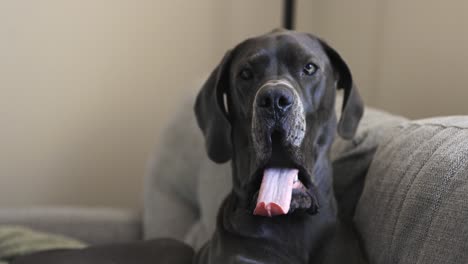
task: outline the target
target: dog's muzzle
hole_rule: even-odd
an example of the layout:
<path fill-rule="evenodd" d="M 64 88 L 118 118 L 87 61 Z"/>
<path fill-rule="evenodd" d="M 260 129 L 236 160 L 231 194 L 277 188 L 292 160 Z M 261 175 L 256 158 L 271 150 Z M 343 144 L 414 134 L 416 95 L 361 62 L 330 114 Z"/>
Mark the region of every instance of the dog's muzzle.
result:
<path fill-rule="evenodd" d="M 253 143 L 257 156 L 261 159 L 271 151 L 271 137 L 274 132 L 278 132 L 281 136 L 282 144 L 288 147 L 299 147 L 304 139 L 306 124 L 303 105 L 298 94 L 291 83 L 286 80 L 281 79 L 279 80 L 272 80 L 268 81 L 262 85 L 256 94 L 253 104 L 252 133 Z"/>
<path fill-rule="evenodd" d="M 270 80 L 262 85 L 257 92 L 253 103 L 252 136 L 255 151 L 260 168 L 264 168 L 260 187 L 256 197 L 254 215 L 270 216 L 286 214 L 299 208 L 308 209 L 312 207 L 314 200 L 299 178 L 299 170 L 292 161 L 297 161 L 297 154 L 305 135 L 306 121 L 303 106 L 298 94 L 291 83 L 285 80 Z"/>

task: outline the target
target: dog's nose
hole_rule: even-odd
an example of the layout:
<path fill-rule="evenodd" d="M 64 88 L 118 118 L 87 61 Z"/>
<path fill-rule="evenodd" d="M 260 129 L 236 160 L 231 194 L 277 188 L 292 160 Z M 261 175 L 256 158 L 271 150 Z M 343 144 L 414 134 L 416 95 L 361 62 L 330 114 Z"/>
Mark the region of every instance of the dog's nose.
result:
<path fill-rule="evenodd" d="M 281 86 L 273 86 L 269 87 L 266 87 L 261 90 L 257 96 L 256 103 L 258 108 L 273 112 L 282 113 L 286 112 L 290 108 L 294 101 L 294 96 L 290 88 Z"/>

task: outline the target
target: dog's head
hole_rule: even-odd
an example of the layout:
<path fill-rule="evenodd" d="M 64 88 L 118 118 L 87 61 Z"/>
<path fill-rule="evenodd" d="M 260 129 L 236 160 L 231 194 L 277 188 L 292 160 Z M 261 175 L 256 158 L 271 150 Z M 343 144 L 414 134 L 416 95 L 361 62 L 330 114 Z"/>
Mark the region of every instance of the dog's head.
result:
<path fill-rule="evenodd" d="M 246 40 L 227 53 L 206 82 L 198 95 L 195 106 L 197 120 L 206 140 L 206 147 L 209 157 L 219 164 L 233 159 L 233 176 L 234 190 L 242 200 L 254 200 L 255 214 L 264 215 L 272 215 L 290 213 L 298 209 L 314 213 L 317 206 L 314 196 L 315 183 L 324 166 L 329 166 L 328 152 L 336 130 L 341 137 L 348 139 L 353 137 L 363 112 L 363 103 L 353 82 L 352 77 L 347 65 L 337 52 L 317 37 L 307 34 L 291 31 L 277 30 L 267 34 Z M 345 89 L 341 117 L 337 124 L 334 110 L 336 89 Z"/>

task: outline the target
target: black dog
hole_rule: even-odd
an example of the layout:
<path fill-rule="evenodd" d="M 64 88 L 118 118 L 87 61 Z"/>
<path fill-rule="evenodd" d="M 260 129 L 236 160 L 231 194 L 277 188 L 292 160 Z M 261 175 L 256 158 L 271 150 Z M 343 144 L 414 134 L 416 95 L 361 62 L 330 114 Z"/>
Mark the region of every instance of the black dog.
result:
<path fill-rule="evenodd" d="M 206 82 L 198 96 L 195 107 L 198 122 L 204 134 L 209 157 L 219 163 L 232 160 L 233 189 L 221 206 L 217 221 L 217 228 L 212 238 L 195 256 L 192 263 L 193 250 L 180 242 L 165 239 L 113 245 L 95 246 L 80 250 L 55 250 L 37 253 L 15 259 L 13 264 L 64 263 L 172 263 L 219 264 L 234 263 L 263 264 L 279 263 L 283 264 L 320 263 L 361 263 L 365 261 L 356 236 L 351 225 L 337 217 L 337 208 L 332 185 L 332 172 L 328 154 L 336 129 L 343 138 L 352 138 L 363 113 L 363 105 L 346 64 L 336 52 L 321 40 L 313 36 L 289 31 L 275 31 L 265 35 L 247 40 L 228 53 Z M 335 91 L 340 88 L 344 89 L 344 99 L 341 117 L 337 125 L 334 109 Z"/>
<path fill-rule="evenodd" d="M 338 53 L 316 36 L 291 31 L 277 30 L 267 34 L 246 40 L 227 53 L 202 88 L 196 100 L 195 111 L 198 123 L 205 137 L 208 155 L 215 162 L 222 163 L 232 160 L 233 189 L 223 203 L 218 213 L 217 228 L 212 238 L 196 255 L 194 263 L 364 263 L 364 258 L 352 228 L 340 222 L 337 216 L 337 208 L 332 185 L 332 170 L 329 158 L 329 151 L 336 130 L 341 137 L 348 139 L 353 137 L 363 112 L 363 103 L 354 85 L 350 71 Z M 336 89 L 344 89 L 344 98 L 341 117 L 337 123 L 334 109 Z"/>

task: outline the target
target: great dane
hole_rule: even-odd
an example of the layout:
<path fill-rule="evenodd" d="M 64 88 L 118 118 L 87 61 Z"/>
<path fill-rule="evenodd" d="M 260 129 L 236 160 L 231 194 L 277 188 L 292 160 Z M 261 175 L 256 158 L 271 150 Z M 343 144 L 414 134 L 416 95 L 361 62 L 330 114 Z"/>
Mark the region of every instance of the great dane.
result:
<path fill-rule="evenodd" d="M 216 230 L 210 241 L 196 254 L 194 263 L 364 263 L 365 258 L 359 245 L 359 240 L 349 223 L 343 223 L 337 216 L 337 207 L 332 184 L 332 169 L 329 157 L 329 151 L 336 132 L 345 139 L 352 139 L 363 113 L 363 103 L 354 83 L 349 68 L 339 54 L 322 40 L 309 34 L 283 30 L 276 30 L 267 34 L 245 40 L 227 53 L 201 89 L 196 100 L 195 109 L 198 124 L 203 133 L 209 158 L 217 163 L 232 162 L 233 189 L 224 201 L 218 213 Z M 339 88 L 344 90 L 342 111 L 338 122 L 334 110 L 336 92 Z"/>
<path fill-rule="evenodd" d="M 233 188 L 219 210 L 216 229 L 210 241 L 195 255 L 190 247 L 174 240 L 162 239 L 115 245 L 95 246 L 80 250 L 55 250 L 38 253 L 15 259 L 13 264 L 104 263 L 122 264 L 133 263 L 256 264 L 365 263 L 365 257 L 351 223 L 339 217 L 334 191 L 329 151 L 336 132 L 346 140 L 353 137 L 363 112 L 363 103 L 353 82 L 350 70 L 338 53 L 323 41 L 313 35 L 283 30 L 277 30 L 270 33 L 244 41 L 227 53 L 203 86 L 196 100 L 195 109 L 197 120 L 205 138 L 208 155 L 214 162 L 221 163 L 231 160 Z M 334 110 L 336 89 L 344 89 L 342 112 L 338 122 Z"/>

